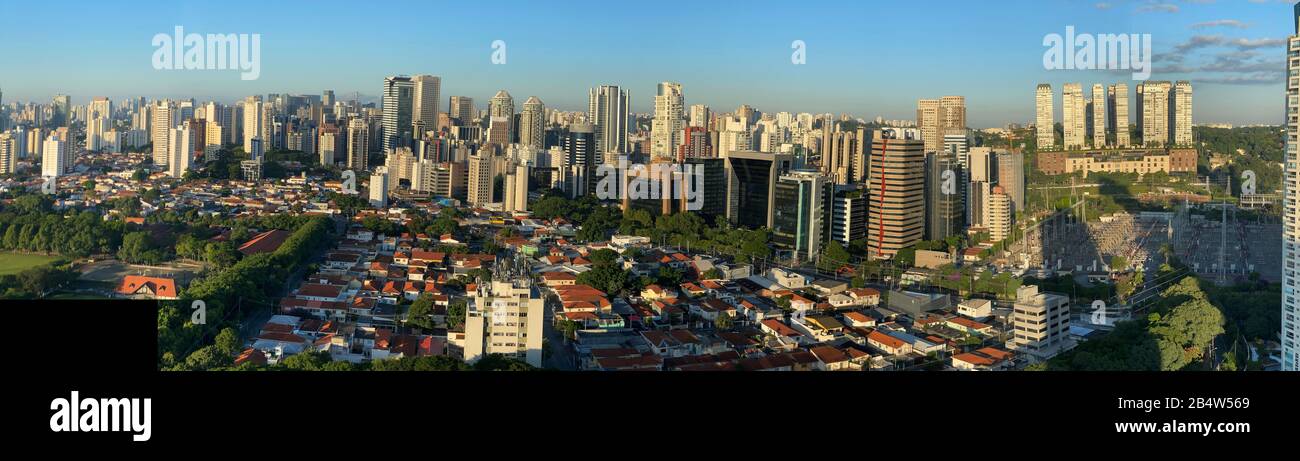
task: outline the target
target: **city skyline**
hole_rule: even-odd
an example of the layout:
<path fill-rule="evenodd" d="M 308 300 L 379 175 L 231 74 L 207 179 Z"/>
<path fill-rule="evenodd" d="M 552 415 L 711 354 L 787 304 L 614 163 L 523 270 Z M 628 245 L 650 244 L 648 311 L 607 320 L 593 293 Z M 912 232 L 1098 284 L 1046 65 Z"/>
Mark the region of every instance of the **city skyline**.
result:
<path fill-rule="evenodd" d="M 1175 8 L 1155 9 L 1145 2 L 1077 3 L 1017 2 L 970 11 L 953 19 L 937 14 L 931 22 L 942 34 L 916 34 L 905 21 L 869 21 L 872 16 L 920 17 L 930 6 L 892 4 L 832 7 L 815 4 L 788 14 L 776 15 L 731 4 L 705 6 L 689 15 L 634 10 L 626 6 L 600 8 L 582 1 L 569 8 L 591 12 L 582 16 L 556 14 L 522 2 L 471 8 L 452 4 L 439 13 L 465 21 L 446 21 L 437 32 L 397 26 L 376 31 L 365 22 L 374 13 L 327 1 L 305 13 L 319 20 L 305 26 L 265 19 L 287 13 L 280 4 L 258 8 L 266 13 L 250 18 L 239 5 L 208 11 L 184 5 L 178 13 L 133 17 L 90 3 L 58 33 L 15 19 L 44 14 L 40 5 L 15 5 L 0 23 L 0 29 L 49 45 L 41 50 L 18 49 L 12 62 L 36 62 L 43 73 L 16 73 L 0 84 L 7 101 L 47 102 L 55 94 L 70 94 L 77 105 L 94 96 L 210 99 L 225 102 L 267 93 L 316 94 L 331 88 L 344 101 L 359 93 L 368 101 L 380 100 L 383 78 L 393 75 L 438 74 L 444 81 L 440 100 L 458 94 L 485 101 L 502 88 L 523 98 L 536 95 L 558 110 L 584 111 L 586 89 L 613 84 L 630 92 L 633 113 L 652 114 L 656 85 L 665 81 L 681 83 L 686 105 L 703 104 L 725 110 L 745 103 L 767 112 L 847 113 L 864 118 L 908 119 L 920 96 L 959 94 L 968 98 L 970 126 L 978 128 L 1030 122 L 1034 117 L 1030 88 L 1037 83 L 1134 83 L 1125 71 L 1044 71 L 1042 38 L 1072 26 L 1082 33 L 1151 33 L 1155 52 L 1153 80 L 1191 80 L 1198 88 L 1198 123 L 1280 124 L 1283 65 L 1280 55 L 1290 25 L 1280 20 L 1289 3 L 1244 1 L 1180 2 Z M 245 82 L 233 71 L 155 71 L 148 63 L 153 50 L 148 39 L 179 25 L 193 33 L 253 33 L 262 35 L 261 78 Z M 474 26 L 486 18 L 530 20 L 549 28 L 500 30 Z M 891 72 L 881 72 L 861 50 L 880 43 Z M 338 34 L 336 28 L 319 26 L 332 18 L 348 18 L 363 34 Z M 665 28 L 669 38 L 658 42 L 636 36 L 641 25 Z M 1033 28 L 988 27 L 1010 16 L 1032 18 Z M 806 65 L 791 64 L 792 41 L 806 44 Z M 506 43 L 506 64 L 491 64 L 494 40 Z M 609 14 L 628 22 L 627 29 L 598 26 Z M 584 25 L 597 40 L 580 40 L 568 32 Z M 83 17 L 120 27 L 121 31 L 90 28 Z M 760 33 L 733 35 L 730 27 L 748 27 Z"/>

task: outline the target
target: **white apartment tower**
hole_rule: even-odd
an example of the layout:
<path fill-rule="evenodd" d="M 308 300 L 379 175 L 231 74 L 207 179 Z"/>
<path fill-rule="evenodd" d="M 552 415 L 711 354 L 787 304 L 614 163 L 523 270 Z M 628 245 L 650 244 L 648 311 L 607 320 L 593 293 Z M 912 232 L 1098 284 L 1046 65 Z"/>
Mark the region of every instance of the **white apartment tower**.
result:
<path fill-rule="evenodd" d="M 478 283 L 476 290 L 469 293 L 466 310 L 464 358 L 466 362 L 473 363 L 490 354 L 501 354 L 508 358 L 519 359 L 535 367 L 542 366 L 543 330 L 545 319 L 544 298 L 526 275 L 518 275 L 524 269 L 513 269 L 512 261 L 498 261 L 491 283 Z"/>
<path fill-rule="evenodd" d="M 1082 148 L 1086 146 L 1086 106 L 1081 85 L 1077 83 L 1068 83 L 1063 85 L 1063 147 L 1067 150 Z"/>
<path fill-rule="evenodd" d="M 1300 372 L 1300 291 L 1297 287 L 1300 276 L 1300 189 L 1300 111 L 1300 5 L 1293 19 L 1296 34 L 1289 37 L 1287 55 L 1288 68 L 1286 90 L 1287 103 L 1286 110 L 1286 157 L 1284 172 L 1284 205 L 1283 234 L 1284 240 L 1281 326 L 1280 339 L 1282 346 L 1282 371 Z"/>
<path fill-rule="evenodd" d="M 1179 81 L 1174 84 L 1171 103 L 1172 113 L 1171 121 L 1172 141 L 1174 146 L 1189 146 L 1193 144 L 1192 115 L 1192 88 L 1189 81 Z"/>
<path fill-rule="evenodd" d="M 164 100 L 153 106 L 151 126 L 152 136 L 152 160 L 155 165 L 162 166 L 167 164 L 169 155 L 169 139 L 172 128 L 177 124 L 170 101 Z"/>
<path fill-rule="evenodd" d="M 545 107 L 542 101 L 536 96 L 531 96 L 524 102 L 520 118 L 519 127 L 519 143 L 538 149 L 542 149 L 544 145 L 546 124 L 545 117 Z"/>
<path fill-rule="evenodd" d="M 1100 149 L 1107 145 L 1107 103 L 1108 97 L 1103 85 L 1099 84 L 1094 84 L 1091 91 L 1092 103 L 1092 126 L 1091 141 L 1094 148 Z"/>
<path fill-rule="evenodd" d="M 1038 84 L 1036 91 L 1036 121 L 1035 119 L 1036 130 L 1037 146 L 1039 150 L 1053 150 L 1055 143 L 1054 118 L 1054 96 L 1050 84 Z"/>
<path fill-rule="evenodd" d="M 674 158 L 681 136 L 683 126 L 684 106 L 684 99 L 681 84 L 672 82 L 662 82 L 658 86 L 654 104 L 655 112 L 651 130 L 651 155 L 655 158 Z"/>
<path fill-rule="evenodd" d="M 1115 136 L 1114 145 L 1120 147 L 1126 147 L 1131 145 L 1129 127 L 1129 107 L 1128 86 L 1123 82 L 1109 86 L 1108 91 L 1108 126 Z"/>

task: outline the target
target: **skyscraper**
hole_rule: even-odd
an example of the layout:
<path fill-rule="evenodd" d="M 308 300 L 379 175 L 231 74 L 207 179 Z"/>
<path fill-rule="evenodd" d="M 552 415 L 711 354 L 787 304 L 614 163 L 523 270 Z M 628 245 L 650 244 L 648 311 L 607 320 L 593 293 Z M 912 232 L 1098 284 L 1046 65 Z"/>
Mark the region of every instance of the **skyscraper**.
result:
<path fill-rule="evenodd" d="M 53 97 L 52 105 L 52 109 L 51 127 L 56 127 L 67 126 L 71 119 L 71 99 L 69 95 L 58 94 Z"/>
<path fill-rule="evenodd" d="M 690 105 L 689 126 L 696 127 L 709 128 L 710 116 L 710 111 L 707 105 L 700 104 Z"/>
<path fill-rule="evenodd" d="M 900 249 L 910 246 L 921 240 L 924 232 L 925 220 L 924 174 L 925 158 L 924 143 L 919 139 L 917 130 L 886 129 L 879 131 L 873 140 L 868 178 L 870 194 L 870 203 L 867 236 L 868 253 L 870 258 L 891 259 Z"/>
<path fill-rule="evenodd" d="M 592 185 L 594 179 L 591 174 L 600 157 L 596 149 L 595 128 L 588 124 L 576 124 L 571 126 L 569 132 L 563 139 L 563 150 L 566 158 L 560 175 L 565 178 L 564 183 L 565 189 L 570 198 L 578 198 L 593 192 Z"/>
<path fill-rule="evenodd" d="M 246 153 L 251 153 L 253 150 L 252 144 L 254 139 L 263 140 L 269 138 L 264 131 L 266 124 L 266 112 L 260 96 L 248 96 L 243 103 L 243 148 Z"/>
<path fill-rule="evenodd" d="M 1172 133 L 1172 145 L 1182 147 L 1191 146 L 1193 142 L 1192 119 L 1192 90 L 1191 83 L 1187 81 L 1177 81 L 1174 85 L 1171 97 L 1171 116 L 1170 129 Z"/>
<path fill-rule="evenodd" d="M 500 90 L 493 96 L 489 102 L 489 108 L 488 115 L 490 122 L 490 129 L 492 124 L 496 123 L 497 118 L 504 120 L 504 136 L 494 141 L 502 145 L 507 145 L 511 143 L 514 138 L 514 131 L 512 126 L 514 121 L 515 108 L 512 96 L 506 90 Z"/>
<path fill-rule="evenodd" d="M 1036 130 L 1037 146 L 1039 150 L 1053 150 L 1055 145 L 1054 116 L 1054 95 L 1050 85 L 1046 84 L 1038 84 L 1036 91 Z"/>
<path fill-rule="evenodd" d="M 590 90 L 589 101 L 588 121 L 592 123 L 595 131 L 595 140 L 597 151 L 602 154 L 607 152 L 628 153 L 628 139 L 630 100 L 628 93 L 620 90 L 618 86 L 601 86 Z"/>
<path fill-rule="evenodd" d="M 1013 213 L 1010 197 L 1002 186 L 998 185 L 992 187 L 984 206 L 985 225 L 988 229 L 991 242 L 1001 242 L 1010 236 L 1011 230 Z"/>
<path fill-rule="evenodd" d="M 822 158 L 822 172 L 836 184 L 846 184 L 860 182 L 866 177 L 867 153 L 867 147 L 870 143 L 868 131 L 863 126 L 854 131 L 840 131 L 838 124 L 834 131 L 825 136 L 824 154 Z"/>
<path fill-rule="evenodd" d="M 999 151 L 996 155 L 997 181 L 1010 200 L 1013 212 L 1019 212 L 1024 210 L 1025 202 L 1025 175 L 1024 154 L 1020 152 L 1006 151 Z"/>
<path fill-rule="evenodd" d="M 519 143 L 539 149 L 544 148 L 546 123 L 545 118 L 545 107 L 542 101 L 536 96 L 530 96 L 523 105 L 519 126 Z"/>
<path fill-rule="evenodd" d="M 1280 340 L 1282 344 L 1282 370 L 1300 372 L 1300 290 L 1296 289 L 1300 281 L 1300 234 L 1300 185 L 1300 167 L 1296 167 L 1300 159 L 1300 100 L 1291 95 L 1300 93 L 1300 79 L 1288 78 L 1286 92 L 1287 103 L 1286 114 L 1286 160 L 1284 164 L 1283 233 L 1282 300 Z M 1300 61 L 1290 57 L 1300 55 L 1300 5 L 1298 5 L 1292 21 L 1295 25 L 1295 35 L 1289 36 L 1287 51 L 1288 75 L 1300 75 Z"/>
<path fill-rule="evenodd" d="M 467 200 L 471 206 L 480 206 L 492 202 L 493 184 L 492 156 L 481 151 L 469 156 L 468 179 L 468 195 Z"/>
<path fill-rule="evenodd" d="M 439 76 L 427 75 L 417 75 L 412 77 L 413 91 L 412 125 L 421 126 L 426 130 L 431 130 L 437 127 L 440 99 L 441 80 Z M 416 133 L 422 136 L 424 133 Z"/>
<path fill-rule="evenodd" d="M 965 186 L 962 182 L 962 168 L 955 153 L 939 151 L 941 152 L 927 152 L 925 157 L 926 239 L 931 240 L 943 240 L 950 236 L 960 234 L 963 226 L 965 211 L 963 196 L 965 191 Z"/>
<path fill-rule="evenodd" d="M 1162 147 L 1167 146 L 1170 140 L 1170 92 L 1173 86 L 1167 81 L 1147 81 L 1137 85 L 1136 91 L 1138 99 L 1138 118 L 1137 123 L 1141 130 L 1141 145 L 1149 147 Z"/>
<path fill-rule="evenodd" d="M 178 123 L 173 114 L 173 109 L 169 101 L 163 100 L 152 107 L 152 119 L 151 123 L 152 139 L 152 159 L 154 164 L 160 166 L 167 165 L 169 158 L 169 141 L 172 128 Z"/>
<path fill-rule="evenodd" d="M 197 135 L 195 128 L 196 121 L 192 119 L 183 121 L 180 125 L 170 130 L 168 150 L 169 155 L 168 168 L 168 175 L 174 178 L 181 178 L 190 168 L 196 147 Z"/>
<path fill-rule="evenodd" d="M 1108 87 L 1108 125 L 1114 133 L 1114 145 L 1120 147 L 1126 147 L 1130 145 L 1128 87 L 1126 83 L 1119 83 Z"/>
<path fill-rule="evenodd" d="M 388 151 L 400 145 L 409 145 L 410 129 L 412 125 L 414 102 L 413 96 L 414 90 L 414 85 L 410 77 L 400 76 L 392 76 L 384 79 L 383 92 L 383 106 L 380 145 L 384 151 Z"/>
<path fill-rule="evenodd" d="M 465 96 L 451 96 L 449 103 L 449 113 L 452 117 L 456 118 L 460 125 L 464 126 L 472 123 L 475 118 L 473 99 Z"/>
<path fill-rule="evenodd" d="M 1086 148 L 1086 107 L 1081 85 L 1077 83 L 1065 83 L 1063 87 L 1063 105 L 1063 147 L 1067 150 Z"/>
<path fill-rule="evenodd" d="M 727 220 L 737 225 L 753 229 L 764 228 L 772 228 L 776 196 L 775 191 L 777 181 L 780 176 L 790 169 L 794 158 L 788 154 L 763 153 L 748 151 L 739 151 L 730 153 L 726 158 L 726 170 L 728 174 L 727 193 L 728 203 L 726 216 Z"/>
<path fill-rule="evenodd" d="M 358 172 L 365 171 L 368 167 L 369 143 L 369 128 L 367 123 L 363 119 L 355 118 L 349 121 L 347 128 L 347 168 L 354 170 Z"/>
<path fill-rule="evenodd" d="M 1092 146 L 1097 149 L 1104 148 L 1107 144 L 1107 135 L 1106 131 L 1107 123 L 1107 101 L 1108 97 L 1102 84 L 1093 84 L 1091 92 L 1092 108 L 1091 127 L 1092 125 L 1091 138 Z"/>
<path fill-rule="evenodd" d="M 680 138 L 683 121 L 684 100 L 681 84 L 672 82 L 663 82 L 658 85 L 654 103 L 655 112 L 651 130 L 651 156 L 658 158 L 674 158 L 677 147 L 680 143 Z"/>
<path fill-rule="evenodd" d="M 815 259 L 821 248 L 824 231 L 825 207 L 829 190 L 826 178 L 816 171 L 792 171 L 779 177 L 774 190 L 775 197 L 772 221 L 773 242 L 777 248 L 790 251 L 797 260 L 810 261 Z"/>
<path fill-rule="evenodd" d="M 42 148 L 42 176 L 47 177 L 57 177 L 67 172 L 68 164 L 68 158 L 66 154 L 65 141 L 61 139 L 58 135 L 52 134 L 44 141 Z"/>
<path fill-rule="evenodd" d="M 936 152 L 943 149 L 943 139 L 946 134 L 957 132 L 964 132 L 966 127 L 966 112 L 964 96 L 945 96 L 939 99 L 924 99 L 918 100 L 917 116 L 917 126 L 921 132 L 921 138 L 924 143 L 926 152 Z"/>

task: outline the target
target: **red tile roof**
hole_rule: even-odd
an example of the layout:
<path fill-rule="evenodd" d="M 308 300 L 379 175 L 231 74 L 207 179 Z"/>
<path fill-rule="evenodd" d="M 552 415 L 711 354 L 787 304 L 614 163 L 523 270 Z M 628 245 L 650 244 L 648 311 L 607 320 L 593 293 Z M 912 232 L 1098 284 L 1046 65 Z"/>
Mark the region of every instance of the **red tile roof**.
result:
<path fill-rule="evenodd" d="M 237 250 L 246 255 L 272 252 L 278 249 L 284 242 L 289 237 L 290 233 L 284 230 L 275 229 L 258 234 L 242 245 Z"/>

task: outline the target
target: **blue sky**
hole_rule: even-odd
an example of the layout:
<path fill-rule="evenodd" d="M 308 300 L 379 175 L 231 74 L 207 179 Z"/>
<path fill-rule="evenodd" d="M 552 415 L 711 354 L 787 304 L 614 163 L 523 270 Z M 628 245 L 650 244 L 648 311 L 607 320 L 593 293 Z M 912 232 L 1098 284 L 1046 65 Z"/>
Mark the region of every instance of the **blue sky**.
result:
<path fill-rule="evenodd" d="M 95 96 L 189 97 L 227 101 L 251 94 L 335 92 L 341 97 L 378 95 L 385 75 L 428 73 L 443 76 L 443 96 L 469 95 L 481 106 L 500 88 L 509 91 L 518 103 L 535 94 L 553 108 L 584 110 L 589 86 L 615 83 L 631 91 L 634 111 L 649 112 L 657 81 L 682 82 L 687 104 L 703 103 L 728 112 L 744 102 L 764 111 L 851 113 L 859 117 L 914 118 L 916 98 L 965 95 L 972 127 L 987 127 L 1032 119 L 1034 84 L 1048 82 L 1058 90 L 1063 82 L 1134 84 L 1129 74 L 1104 71 L 1047 71 L 1042 64 L 1044 35 L 1074 26 L 1079 33 L 1152 33 L 1156 58 L 1154 79 L 1188 79 L 1195 85 L 1195 122 L 1277 123 L 1282 115 L 1284 38 L 1293 32 L 1290 2 L 1271 0 L 1073 0 L 687 1 L 628 2 L 620 1 L 310 1 L 11 1 L 0 7 L 0 42 L 9 45 L 0 64 L 0 85 L 6 100 L 48 101 L 56 93 L 68 93 L 78 105 Z M 243 82 L 235 71 L 154 71 L 152 37 L 180 25 L 195 33 L 259 33 L 262 41 L 261 79 Z M 494 66 L 490 61 L 493 40 L 506 41 L 507 64 Z M 793 40 L 807 43 L 807 64 L 790 64 Z"/>

